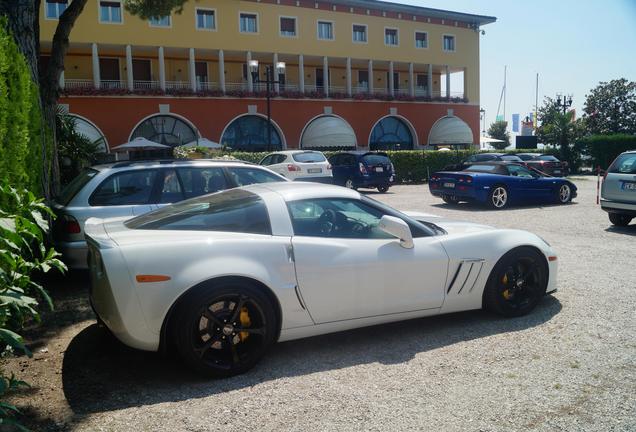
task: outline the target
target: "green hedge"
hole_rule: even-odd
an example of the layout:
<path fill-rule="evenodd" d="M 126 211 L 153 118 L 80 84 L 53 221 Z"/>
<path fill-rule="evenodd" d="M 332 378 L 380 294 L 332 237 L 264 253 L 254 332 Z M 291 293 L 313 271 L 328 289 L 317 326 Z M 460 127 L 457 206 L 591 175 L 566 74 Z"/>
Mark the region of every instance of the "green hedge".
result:
<path fill-rule="evenodd" d="M 39 141 L 42 121 L 40 113 L 38 89 L 31 79 L 29 70 L 24 57 L 20 52 L 12 37 L 8 32 L 5 19 L 0 19 L 0 180 L 7 180 L 13 187 L 24 188 L 37 193 L 40 189 L 40 146 Z"/>
<path fill-rule="evenodd" d="M 447 165 L 459 163 L 475 152 L 467 150 L 453 151 L 409 150 L 403 150 L 399 151 L 386 151 L 393 163 L 396 173 L 396 182 L 401 183 L 418 183 L 425 182 L 431 173 L 441 170 Z M 243 160 L 249 162 L 257 163 L 269 153 L 266 152 L 213 152 L 210 156 L 230 155 L 237 159 Z M 517 153 L 544 152 L 546 151 L 519 149 L 507 152 L 511 154 Z M 328 158 L 338 152 L 330 151 L 325 151 L 324 153 Z"/>
<path fill-rule="evenodd" d="M 618 134 L 613 135 L 594 135 L 581 139 L 576 145 L 583 154 L 591 158 L 590 164 L 594 169 L 599 166 L 603 169 L 607 169 L 614 159 L 622 152 L 630 150 L 636 150 L 636 135 Z"/>

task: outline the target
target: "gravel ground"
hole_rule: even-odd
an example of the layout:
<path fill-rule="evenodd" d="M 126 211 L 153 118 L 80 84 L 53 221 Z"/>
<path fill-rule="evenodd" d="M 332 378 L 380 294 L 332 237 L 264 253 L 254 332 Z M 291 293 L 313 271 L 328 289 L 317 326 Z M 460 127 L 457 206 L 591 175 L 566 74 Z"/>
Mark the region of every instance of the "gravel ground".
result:
<path fill-rule="evenodd" d="M 82 314 L 82 319 L 62 324 L 40 336 L 39 344 L 49 351 L 36 354 L 36 361 L 11 361 L 7 367 L 33 383 L 31 394 L 17 398 L 43 429 L 90 431 L 252 431 L 296 430 L 300 431 L 419 430 L 456 431 L 582 431 L 636 431 L 636 273 L 634 241 L 636 224 L 624 229 L 611 228 L 606 215 L 595 203 L 595 178 L 578 178 L 579 196 L 572 205 L 489 211 L 466 205 L 451 207 L 432 197 L 425 186 L 394 186 L 388 194 L 371 196 L 401 209 L 422 211 L 502 227 L 527 229 L 544 237 L 558 251 L 560 268 L 557 294 L 546 297 L 531 315 L 516 319 L 504 319 L 479 311 L 416 320 L 277 344 L 255 370 L 233 379 L 205 381 L 184 371 L 179 364 L 156 355 L 127 349 L 111 339 Z M 48 365 L 32 373 L 28 365 L 39 362 Z"/>

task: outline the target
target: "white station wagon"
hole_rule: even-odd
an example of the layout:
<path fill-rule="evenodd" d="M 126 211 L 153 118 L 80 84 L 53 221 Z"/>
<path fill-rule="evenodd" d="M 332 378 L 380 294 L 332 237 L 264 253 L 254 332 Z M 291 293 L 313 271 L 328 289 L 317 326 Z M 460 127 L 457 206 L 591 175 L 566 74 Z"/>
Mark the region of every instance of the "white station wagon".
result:
<path fill-rule="evenodd" d="M 312 183 L 277 182 L 247 186 L 187 200 L 129 220 L 88 220 L 85 229 L 90 248 L 91 302 L 100 320 L 125 344 L 142 350 L 176 350 L 188 366 L 206 375 L 217 377 L 239 374 L 253 367 L 275 341 L 284 341 L 382 323 L 485 307 L 504 316 L 519 316 L 530 312 L 545 294 L 556 290 L 557 258 L 551 247 L 539 237 L 526 231 L 503 229 L 415 214 L 407 215 L 349 189 Z"/>

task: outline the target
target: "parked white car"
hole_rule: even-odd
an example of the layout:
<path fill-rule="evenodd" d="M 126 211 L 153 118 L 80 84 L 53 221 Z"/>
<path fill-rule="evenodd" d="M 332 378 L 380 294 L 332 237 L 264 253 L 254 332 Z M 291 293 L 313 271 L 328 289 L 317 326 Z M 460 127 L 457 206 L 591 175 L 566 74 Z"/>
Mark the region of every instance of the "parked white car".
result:
<path fill-rule="evenodd" d="M 272 343 L 388 322 L 485 307 L 505 316 L 521 316 L 531 311 L 545 294 L 556 290 L 557 256 L 542 238 L 524 231 L 496 228 L 413 213 L 409 216 L 351 190 L 337 186 L 288 182 L 253 185 L 187 200 L 129 220 L 88 220 L 85 228 L 90 250 L 91 302 L 99 318 L 125 344 L 143 350 L 175 349 L 189 366 L 204 374 L 217 377 L 238 374 L 254 366 Z"/>
<path fill-rule="evenodd" d="M 293 181 L 308 181 L 326 183 L 332 184 L 332 168 L 324 154 L 318 151 L 304 150 L 292 150 L 290 151 L 282 151 L 269 154 L 260 161 L 259 164 L 265 166 L 275 172 Z"/>
<path fill-rule="evenodd" d="M 91 217 L 106 218 L 110 217 L 139 215 L 174 202 L 217 191 L 254 183 L 288 181 L 264 167 L 236 160 L 156 160 L 154 161 L 128 161 L 94 166 L 82 173 L 71 182 L 50 205 L 57 215 L 53 229 L 55 245 L 68 267 L 75 269 L 86 269 L 88 251 L 84 237 L 84 222 Z"/>
<path fill-rule="evenodd" d="M 607 211 L 611 224 L 619 226 L 627 226 L 636 215 L 636 150 L 621 153 L 610 166 L 605 175 L 602 186 L 600 203 L 603 210 Z"/>

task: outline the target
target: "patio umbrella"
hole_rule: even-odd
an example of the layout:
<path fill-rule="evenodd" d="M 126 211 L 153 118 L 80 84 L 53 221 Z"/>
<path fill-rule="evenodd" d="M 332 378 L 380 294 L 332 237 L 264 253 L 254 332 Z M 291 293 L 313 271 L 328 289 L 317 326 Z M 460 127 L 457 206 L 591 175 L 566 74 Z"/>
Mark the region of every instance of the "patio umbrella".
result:
<path fill-rule="evenodd" d="M 190 142 L 184 145 L 186 147 L 203 147 L 213 149 L 221 149 L 223 146 L 220 144 L 206 138 L 200 138 L 200 139 Z"/>
<path fill-rule="evenodd" d="M 144 150 L 163 149 L 167 149 L 172 147 L 151 141 L 143 137 L 138 137 L 127 143 L 122 144 L 112 149 L 116 152 L 135 150 Z"/>
<path fill-rule="evenodd" d="M 480 143 L 485 144 L 490 143 L 501 142 L 505 142 L 502 140 L 484 136 L 481 136 L 480 139 Z"/>

